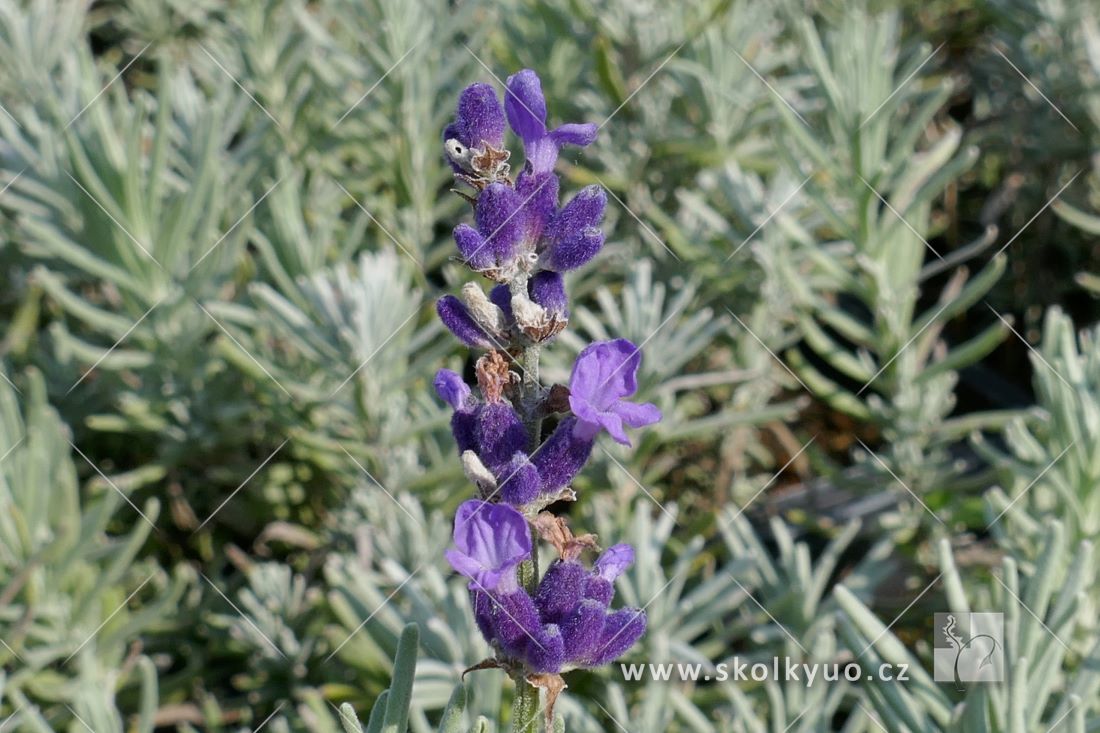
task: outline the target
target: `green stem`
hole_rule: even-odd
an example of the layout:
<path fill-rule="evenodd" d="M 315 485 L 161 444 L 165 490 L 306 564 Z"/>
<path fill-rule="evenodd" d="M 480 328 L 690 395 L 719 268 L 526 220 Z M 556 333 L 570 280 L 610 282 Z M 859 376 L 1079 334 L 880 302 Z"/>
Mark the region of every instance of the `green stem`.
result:
<path fill-rule="evenodd" d="M 516 680 L 517 687 L 512 710 L 512 733 L 538 733 L 540 720 L 542 716 L 540 708 L 540 692 L 538 688 L 531 685 L 521 678 Z"/>

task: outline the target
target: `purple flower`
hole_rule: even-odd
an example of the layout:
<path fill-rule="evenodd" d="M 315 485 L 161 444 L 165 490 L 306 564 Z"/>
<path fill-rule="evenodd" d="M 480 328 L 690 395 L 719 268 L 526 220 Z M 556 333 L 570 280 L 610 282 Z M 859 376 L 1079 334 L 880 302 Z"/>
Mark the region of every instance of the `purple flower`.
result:
<path fill-rule="evenodd" d="M 515 453 L 526 448 L 528 437 L 522 421 L 512 406 L 504 402 L 486 404 L 480 408 L 474 433 L 475 446 L 474 450 L 487 466 L 493 466 L 512 460 Z"/>
<path fill-rule="evenodd" d="M 637 389 L 636 375 L 641 361 L 640 350 L 625 338 L 611 341 L 594 343 L 583 350 L 574 364 L 570 382 L 570 405 L 577 421 L 574 431 L 579 438 L 593 438 L 602 427 L 619 443 L 630 446 L 630 441 L 624 430 L 624 425 L 636 428 L 655 423 L 661 419 L 661 413 L 655 405 L 624 402 L 623 398 L 633 395 Z"/>
<path fill-rule="evenodd" d="M 553 215 L 545 229 L 546 248 L 540 259 L 540 264 L 549 270 L 566 271 L 578 268 L 592 259 L 604 245 L 604 234 L 599 228 L 607 201 L 606 192 L 599 186 L 593 185 L 585 188 Z"/>
<path fill-rule="evenodd" d="M 637 609 L 607 610 L 613 595 L 613 581 L 633 562 L 634 552 L 630 545 L 620 544 L 607 549 L 598 558 L 592 571 L 587 570 L 578 560 L 559 560 L 549 567 L 540 584 L 534 599 L 541 623 L 561 630 L 564 664 L 575 667 L 599 666 L 621 655 L 635 643 L 645 629 L 645 615 Z"/>
<path fill-rule="evenodd" d="M 478 195 L 475 208 L 476 228 L 463 224 L 454 229 L 456 246 L 465 263 L 476 271 L 499 270 L 506 274 L 518 258 L 532 255 L 557 207 L 558 179 L 553 173 L 535 174 L 524 172 L 519 177 L 514 188 L 508 183 L 496 182 L 488 184 Z"/>
<path fill-rule="evenodd" d="M 559 672 L 566 660 L 564 641 L 559 627 L 553 624 L 542 626 L 540 633 L 529 639 L 525 656 L 527 665 L 533 672 L 540 673 L 555 674 Z"/>
<path fill-rule="evenodd" d="M 634 563 L 634 551 L 632 545 L 621 543 L 608 548 L 600 555 L 595 564 L 595 574 L 604 580 L 612 582 Z"/>
<path fill-rule="evenodd" d="M 492 183 L 483 190 L 478 197 L 475 215 L 478 230 L 484 241 L 481 247 L 488 250 L 497 266 L 501 266 L 514 258 L 521 248 L 525 231 L 525 224 L 521 210 L 523 199 L 515 189 L 503 183 Z"/>
<path fill-rule="evenodd" d="M 559 182 L 557 175 L 551 171 L 536 172 L 522 171 L 516 180 L 515 189 L 522 203 L 522 227 L 527 241 L 533 245 L 538 243 L 558 206 Z"/>
<path fill-rule="evenodd" d="M 460 455 L 467 450 L 475 450 L 477 446 L 478 419 L 483 406 L 476 401 L 471 390 L 457 373 L 447 369 L 439 369 L 433 383 L 437 394 L 455 410 L 451 420 L 451 427 Z"/>
<path fill-rule="evenodd" d="M 567 486 L 588 460 L 594 443 L 594 433 L 590 435 L 580 435 L 578 429 L 579 423 L 576 417 L 567 417 L 561 421 L 547 440 L 532 456 L 532 460 L 539 472 L 541 480 L 541 495 L 551 494 Z"/>
<path fill-rule="evenodd" d="M 606 549 L 596 561 L 593 573 L 587 577 L 583 593 L 584 597 L 600 603 L 605 610 L 609 606 L 614 594 L 614 581 L 634 562 L 634 550 L 629 544 L 619 544 Z"/>
<path fill-rule="evenodd" d="M 512 129 L 523 141 L 527 164 L 534 173 L 552 171 L 561 147 L 567 144 L 585 147 L 595 140 L 598 128 L 595 124 L 565 124 L 551 131 L 546 128 L 547 109 L 539 78 L 533 70 L 524 69 L 508 77 L 504 106 L 508 121 Z"/>
<path fill-rule="evenodd" d="M 531 277 L 528 283 L 528 293 L 532 301 L 541 306 L 549 313 L 563 319 L 568 318 L 568 299 L 565 291 L 564 280 L 560 273 L 544 270 Z"/>
<path fill-rule="evenodd" d="M 459 506 L 456 516 L 453 538 L 457 549 L 446 550 L 445 557 L 456 571 L 471 579 L 470 589 L 504 595 L 514 593 L 518 588 L 516 569 L 521 562 L 530 557 L 532 544 L 526 518 L 511 506 L 470 499 Z"/>
<path fill-rule="evenodd" d="M 503 146 L 505 121 L 499 100 L 493 88 L 486 83 L 476 83 L 467 87 L 460 96 L 454 120 L 444 129 L 443 140 L 456 140 L 465 148 L 483 150 L 487 145 L 500 150 Z M 457 172 L 462 172 L 461 168 L 451 161 L 452 168 Z"/>
<path fill-rule="evenodd" d="M 549 567 L 541 581 L 534 599 L 519 585 L 515 568 L 530 556 L 532 543 L 526 519 L 516 510 L 507 505 L 471 500 L 459 506 L 454 531 L 456 549 L 448 550 L 445 557 L 458 572 L 470 578 L 471 596 L 476 623 L 488 642 L 506 656 L 518 660 L 533 672 L 555 674 L 564 668 L 600 666 L 615 659 L 631 647 L 646 629 L 645 612 L 631 608 L 608 611 L 612 590 L 611 583 L 633 560 L 633 550 L 627 545 L 616 545 L 603 552 L 590 572 L 577 560 L 559 560 Z M 606 597 L 593 597 L 587 590 L 594 581 L 607 587 Z"/>
<path fill-rule="evenodd" d="M 472 316 L 464 303 L 454 295 L 444 295 L 437 303 L 437 312 L 444 325 L 463 343 L 468 346 L 486 349 L 491 349 L 495 347 L 495 341 L 481 325 Z"/>
<path fill-rule="evenodd" d="M 540 479 L 537 469 L 531 462 L 527 454 L 521 451 L 516 451 L 508 462 L 500 464 L 492 471 L 498 483 L 498 490 L 501 500 L 508 504 L 516 506 L 522 506 L 536 499 L 540 493 Z"/>
<path fill-rule="evenodd" d="M 454 547 L 444 554 L 455 570 L 468 578 L 475 622 L 501 664 L 531 673 L 556 674 L 568 669 L 600 666 L 623 654 L 645 632 L 646 615 L 639 609 L 610 610 L 615 581 L 635 559 L 632 547 L 622 544 L 606 549 L 589 569 L 577 556 L 591 542 L 553 540 L 560 554 L 532 591 L 519 585 L 518 567 L 532 555 L 533 539 L 524 511 L 530 513 L 559 496 L 589 459 L 598 432 L 605 428 L 617 442 L 629 444 L 624 428 L 652 424 L 662 416 L 655 406 L 624 401 L 636 392 L 640 353 L 629 341 L 621 340 L 592 344 L 576 359 L 570 385 L 570 409 L 543 445 L 531 453 L 528 417 L 538 423 L 545 411 L 565 412 L 559 393 L 552 399 L 515 384 L 494 356 L 478 364 L 479 396 L 458 373 L 442 368 L 432 381 L 437 394 L 455 410 L 450 423 L 466 474 L 484 496 L 495 487 L 495 501 L 469 500 L 459 506 L 454 527 Z M 444 150 L 457 179 L 473 189 L 474 222 L 457 226 L 452 233 L 458 251 L 469 266 L 498 284 L 486 296 L 479 287 L 464 288 L 462 299 L 448 294 L 436 303 L 440 319 L 466 346 L 509 352 L 549 340 L 567 324 L 569 312 L 563 274 L 589 262 L 605 244 L 600 227 L 608 199 L 605 190 L 591 185 L 559 207 L 560 183 L 554 168 L 563 145 L 586 146 L 594 141 L 598 128 L 591 124 L 567 124 L 548 130 L 546 103 L 538 76 L 527 68 L 509 77 L 503 104 L 489 84 L 472 84 L 461 93 L 453 121 L 444 129 Z M 510 152 L 503 147 L 506 125 L 522 139 L 526 161 L 518 176 L 510 175 Z"/>
<path fill-rule="evenodd" d="M 508 656 L 522 658 L 526 656 L 533 642 L 538 642 L 543 630 L 539 620 L 537 611 L 531 598 L 523 589 L 517 587 L 513 592 L 490 593 L 490 599 L 493 635 L 488 641 L 498 647 Z"/>
<path fill-rule="evenodd" d="M 573 560 L 559 560 L 552 564 L 547 570 L 540 583 L 535 596 L 535 603 L 539 611 L 541 620 L 545 623 L 561 623 L 576 607 L 583 596 L 584 585 L 589 573 L 580 562 Z"/>
<path fill-rule="evenodd" d="M 455 410 L 463 409 L 471 396 L 471 390 L 457 373 L 448 369 L 440 369 L 437 373 L 433 383 L 437 394 Z"/>
<path fill-rule="evenodd" d="M 565 656 L 572 663 L 579 666 L 590 656 L 601 639 L 608 614 L 605 606 L 595 601 L 586 599 L 581 602 L 561 626 Z"/>
<path fill-rule="evenodd" d="M 600 638 L 595 647 L 584 661 L 584 666 L 598 667 L 611 662 L 626 652 L 644 634 L 647 624 L 647 617 L 644 609 L 624 608 L 607 616 Z"/>
<path fill-rule="evenodd" d="M 458 250 L 465 264 L 477 271 L 489 270 L 497 265 L 493 250 L 489 246 L 481 232 L 466 223 L 458 225 L 453 231 L 453 236 Z"/>

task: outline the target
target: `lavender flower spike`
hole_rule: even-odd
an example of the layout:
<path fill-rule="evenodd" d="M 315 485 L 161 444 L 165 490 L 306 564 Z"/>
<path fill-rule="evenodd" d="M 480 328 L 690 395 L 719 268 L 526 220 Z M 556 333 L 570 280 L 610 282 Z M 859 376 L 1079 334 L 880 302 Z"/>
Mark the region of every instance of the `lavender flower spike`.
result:
<path fill-rule="evenodd" d="M 471 579 L 470 589 L 505 595 L 518 591 L 516 569 L 521 562 L 530 557 L 532 545 L 526 519 L 518 511 L 507 505 L 471 500 L 463 503 L 458 509 L 453 536 L 457 549 L 447 550 L 444 556 L 456 571 Z"/>
<path fill-rule="evenodd" d="M 473 221 L 453 228 L 455 244 L 464 264 L 496 284 L 487 294 L 471 282 L 462 287 L 462 298 L 447 294 L 436 302 L 439 319 L 465 346 L 488 351 L 476 361 L 476 384 L 466 384 L 459 373 L 440 369 L 433 382 L 436 392 L 453 410 L 451 428 L 466 477 L 484 499 L 461 503 L 454 524 L 454 545 L 444 555 L 455 570 L 468 578 L 475 623 L 492 649 L 492 657 L 474 668 L 503 667 L 517 680 L 512 720 L 524 721 L 540 704 L 540 687 L 544 688 L 546 731 L 556 730 L 554 704 L 565 685 L 561 673 L 603 665 L 627 652 L 646 630 L 644 609 L 611 609 L 615 581 L 634 560 L 634 549 L 622 543 L 608 548 L 589 566 L 579 556 L 596 545 L 594 535 L 577 535 L 547 511 L 554 501 L 576 498 L 567 488 L 591 456 L 596 436 L 604 429 L 619 443 L 630 444 L 624 428 L 651 424 L 662 417 L 656 406 L 625 401 L 636 392 L 640 351 L 624 339 L 592 344 L 574 362 L 567 407 L 561 384 L 549 390 L 520 374 L 533 366 L 536 375 L 540 350 L 568 325 L 569 305 L 564 274 L 590 262 L 605 244 L 601 227 L 608 193 L 590 185 L 559 206 L 560 182 L 554 168 L 563 145 L 587 146 L 596 139 L 595 124 L 567 124 L 548 130 L 546 101 L 536 72 L 525 68 L 508 78 L 503 103 L 490 85 L 477 83 L 462 91 L 453 120 L 443 132 L 443 150 L 457 180 L 473 192 L 461 196 L 473 206 Z M 522 170 L 512 176 L 504 129 L 508 127 L 522 140 L 525 159 Z M 534 541 L 540 539 L 552 544 L 558 555 L 540 579 Z M 543 423 L 552 413 L 562 416 L 545 442 Z"/>
<path fill-rule="evenodd" d="M 580 438 L 593 438 L 602 427 L 618 442 L 630 446 L 630 441 L 624 431 L 624 425 L 636 428 L 655 423 L 661 419 L 661 411 L 651 403 L 639 404 L 627 402 L 621 398 L 632 396 L 637 390 L 637 373 L 641 359 L 640 350 L 625 338 L 611 341 L 594 343 L 582 351 L 575 362 L 570 381 L 570 407 L 578 419 L 573 432 Z"/>
<path fill-rule="evenodd" d="M 593 143 L 599 128 L 593 123 L 563 125 L 551 131 L 546 128 L 547 109 L 539 77 L 533 70 L 524 69 L 509 77 L 507 81 L 504 108 L 511 129 L 523 140 L 527 163 L 534 173 L 547 172 L 553 169 L 561 147 L 567 144 L 583 147 Z"/>

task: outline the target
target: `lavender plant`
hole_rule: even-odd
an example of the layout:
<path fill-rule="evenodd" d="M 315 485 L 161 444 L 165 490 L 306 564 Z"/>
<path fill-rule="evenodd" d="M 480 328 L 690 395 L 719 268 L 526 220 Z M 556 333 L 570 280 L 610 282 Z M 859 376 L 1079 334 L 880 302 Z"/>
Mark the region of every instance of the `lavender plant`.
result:
<path fill-rule="evenodd" d="M 458 183 L 470 186 L 476 226 L 458 224 L 453 235 L 465 265 L 496 283 L 488 294 L 475 282 L 466 283 L 460 297 L 445 295 L 436 305 L 441 320 L 462 343 L 484 351 L 475 364 L 477 393 L 457 373 L 443 368 L 434 379 L 437 392 L 454 410 L 451 426 L 465 472 L 479 494 L 459 507 L 454 528 L 455 548 L 445 554 L 453 568 L 468 578 L 474 619 L 495 654 L 470 669 L 501 668 L 517 682 L 512 715 L 513 730 L 534 730 L 539 716 L 539 688 L 546 689 L 545 716 L 547 730 L 554 729 L 554 704 L 565 685 L 561 672 L 604 665 L 626 652 L 646 630 L 644 609 L 610 610 L 614 580 L 634 561 L 633 547 L 621 543 L 602 551 L 591 570 L 580 561 L 584 552 L 599 549 L 594 534 L 574 535 L 563 518 L 544 510 L 556 502 L 576 499 L 570 483 L 590 457 L 597 435 L 605 429 L 618 443 L 631 444 L 625 430 L 656 423 L 662 415 L 656 406 L 625 401 L 636 392 L 641 350 L 626 339 L 595 342 L 576 358 L 569 385 L 542 386 L 538 375 L 540 350 L 567 325 L 569 313 L 563 273 L 589 263 L 605 240 L 599 227 L 607 199 L 601 187 L 589 186 L 559 207 L 559 181 L 553 167 L 563 145 L 589 146 L 598 133 L 595 124 L 566 124 L 550 131 L 540 80 L 533 70 L 523 70 L 508 78 L 503 108 L 492 86 L 474 83 L 461 93 L 454 120 L 443 132 L 445 151 Z M 511 152 L 504 147 L 505 120 L 523 144 L 525 164 L 514 180 L 509 177 Z M 552 545 L 558 556 L 540 579 L 538 548 L 531 535 Z M 556 415 L 558 424 L 543 442 L 543 422 Z"/>

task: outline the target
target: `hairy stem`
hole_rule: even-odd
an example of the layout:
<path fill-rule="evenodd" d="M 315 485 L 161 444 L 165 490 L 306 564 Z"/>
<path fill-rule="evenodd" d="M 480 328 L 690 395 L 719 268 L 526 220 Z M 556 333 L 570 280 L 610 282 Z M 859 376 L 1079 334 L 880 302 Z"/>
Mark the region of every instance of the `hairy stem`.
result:
<path fill-rule="evenodd" d="M 530 684 L 524 679 L 520 678 L 516 680 L 517 688 L 515 697 L 513 701 L 511 729 L 513 733 L 538 733 L 540 720 L 542 716 L 540 708 L 540 692 L 538 688 Z"/>
<path fill-rule="evenodd" d="M 542 422 L 538 405 L 542 391 L 539 378 L 540 345 L 527 343 L 523 349 L 520 363 L 522 375 L 519 410 L 528 434 L 529 452 L 533 453 L 540 445 Z M 521 677 L 515 679 L 517 687 L 512 712 L 512 733 L 538 733 L 541 711 L 540 704 L 540 690 Z M 532 596 L 536 592 L 540 576 L 537 541 L 532 546 L 531 558 L 520 565 L 518 571 L 520 583 Z M 527 287 L 526 277 L 520 277 L 509 283 L 512 294 L 526 294 Z"/>
<path fill-rule="evenodd" d="M 521 415 L 528 432 L 529 452 L 533 453 L 538 447 L 541 441 L 541 430 L 542 420 L 538 403 L 541 396 L 541 386 L 539 382 L 539 366 L 540 348 L 538 344 L 526 346 L 523 352 L 521 364 L 523 368 L 521 408 Z"/>

